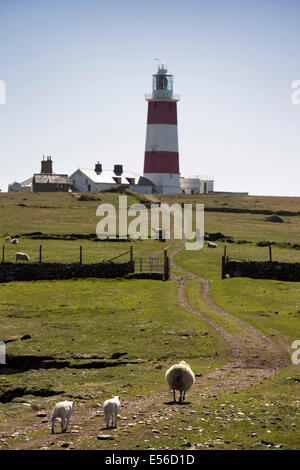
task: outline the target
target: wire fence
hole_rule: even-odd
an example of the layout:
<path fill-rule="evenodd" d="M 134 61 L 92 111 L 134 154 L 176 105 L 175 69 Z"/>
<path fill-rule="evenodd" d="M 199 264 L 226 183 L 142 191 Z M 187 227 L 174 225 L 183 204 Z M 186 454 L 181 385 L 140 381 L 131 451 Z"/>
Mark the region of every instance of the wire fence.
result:
<path fill-rule="evenodd" d="M 245 246 L 241 245 L 231 244 L 230 246 L 226 245 L 226 256 L 233 259 L 241 261 L 274 261 L 292 263 L 300 263 L 300 250 L 282 248 L 273 245 L 261 247 L 257 246 Z"/>
<path fill-rule="evenodd" d="M 87 264 L 105 262 L 110 262 L 127 256 L 127 259 L 120 260 L 121 262 L 126 261 L 133 261 L 133 247 L 119 254 L 118 252 L 117 246 L 113 245 L 113 250 L 110 246 L 109 252 L 110 256 L 115 253 L 115 256 L 108 258 L 107 253 L 108 250 L 99 249 L 99 245 L 82 245 L 72 246 L 68 243 L 58 246 L 52 246 L 48 243 L 45 248 L 44 245 L 32 246 L 27 250 L 25 246 L 22 246 L 22 249 L 12 249 L 12 247 L 4 245 L 2 246 L 1 261 L 2 263 L 11 262 L 52 263 L 74 263 Z M 27 258 L 19 255 L 27 255 Z"/>

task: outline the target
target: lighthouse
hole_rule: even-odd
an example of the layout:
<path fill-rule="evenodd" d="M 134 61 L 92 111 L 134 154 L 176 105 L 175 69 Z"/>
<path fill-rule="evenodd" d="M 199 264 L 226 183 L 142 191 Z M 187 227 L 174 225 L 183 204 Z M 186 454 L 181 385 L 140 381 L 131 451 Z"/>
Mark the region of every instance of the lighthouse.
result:
<path fill-rule="evenodd" d="M 167 74 L 169 73 L 164 63 L 158 65 L 157 73 L 153 75 L 153 84 L 152 93 L 145 95 L 148 105 L 146 140 L 144 164 L 144 177 L 148 178 L 155 186 L 156 193 L 174 194 L 178 194 L 182 192 L 180 188 L 179 158 L 178 145 L 177 116 L 177 101 L 179 101 L 179 95 L 173 95 L 173 75 Z"/>

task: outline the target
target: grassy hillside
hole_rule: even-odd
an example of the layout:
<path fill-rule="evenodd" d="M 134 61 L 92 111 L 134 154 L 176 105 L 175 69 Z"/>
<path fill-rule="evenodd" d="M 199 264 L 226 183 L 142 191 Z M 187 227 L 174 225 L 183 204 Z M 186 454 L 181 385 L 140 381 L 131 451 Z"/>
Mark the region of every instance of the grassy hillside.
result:
<path fill-rule="evenodd" d="M 0 285 L 0 299 L 1 339 L 5 340 L 11 368 L 0 366 L 0 396 L 4 397 L 0 410 L 0 448 L 59 448 L 66 440 L 72 448 L 133 449 L 137 448 L 185 449 L 190 441 L 192 447 L 222 449 L 281 448 L 299 449 L 299 366 L 290 364 L 272 378 L 261 376 L 261 382 L 243 390 L 240 384 L 251 371 L 240 369 L 232 370 L 223 382 L 224 367 L 233 357 L 228 343 L 205 321 L 188 311 L 179 303 L 178 288 L 182 273 L 177 271 L 178 278 L 170 281 L 85 279 L 64 281 L 12 282 Z M 108 260 L 134 246 L 135 256 L 149 256 L 166 245 L 156 240 L 128 241 L 102 241 L 80 236 L 95 234 L 97 221 L 96 210 L 99 203 L 118 204 L 118 193 L 93 194 L 94 200 L 77 200 L 69 194 L 4 194 L 0 196 L 0 237 L 19 235 L 19 245 L 5 244 L 6 261 L 14 261 L 15 250 L 29 252 L 32 261 L 38 261 L 39 245 L 43 246 L 43 261 L 79 261 L 79 247 L 83 246 L 83 262 Z M 228 312 L 252 325 L 269 337 L 284 351 L 290 353 L 292 341 L 300 338 L 300 286 L 296 283 L 240 278 L 221 280 L 221 259 L 225 243 L 218 241 L 218 249 L 183 250 L 174 257 L 178 266 L 211 280 L 210 292 L 214 302 Z M 300 212 L 300 198 L 272 198 L 253 196 L 179 196 L 161 197 L 168 202 L 204 203 L 207 207 L 218 210 L 239 208 L 248 212 L 205 211 L 205 232 L 221 232 L 235 241 L 227 246 L 228 253 L 237 258 L 268 259 L 268 248 L 256 246 L 258 241 L 273 242 L 273 260 L 300 261 L 300 215 L 283 216 L 284 224 L 267 223 L 265 214 L 252 212 L 262 210 Z M 186 297 L 192 308 L 216 322 L 241 341 L 246 352 L 256 341 L 243 327 L 223 318 L 204 302 L 199 282 L 193 280 L 185 286 Z M 174 405 L 164 377 L 166 369 L 172 364 L 183 359 L 190 363 L 197 376 L 185 406 Z M 49 435 L 49 413 L 54 403 L 64 398 L 76 399 L 76 409 L 70 433 Z M 122 401 L 121 421 L 117 430 L 109 431 L 114 441 L 97 441 L 97 435 L 103 428 L 102 404 L 104 400 L 119 393 Z M 138 195 L 130 194 L 128 205 L 144 200 Z M 38 411 L 45 411 L 44 422 L 36 416 Z M 51 234 L 60 235 L 59 239 L 48 239 Z M 43 232 L 39 239 L 31 232 Z"/>

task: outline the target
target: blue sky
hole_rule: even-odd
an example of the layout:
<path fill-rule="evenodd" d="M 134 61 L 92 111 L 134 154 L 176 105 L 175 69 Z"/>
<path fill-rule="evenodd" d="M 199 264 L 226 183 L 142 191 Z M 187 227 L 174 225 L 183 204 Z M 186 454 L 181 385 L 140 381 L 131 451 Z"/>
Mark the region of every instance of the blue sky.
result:
<path fill-rule="evenodd" d="M 143 94 L 151 91 L 151 75 L 156 71 L 154 58 L 158 57 L 166 61 L 170 72 L 174 74 L 174 91 L 181 94 L 178 110 L 180 169 L 182 176 L 214 174 L 216 190 L 247 191 L 251 194 L 300 196 L 299 176 L 300 172 L 300 105 L 291 104 L 291 83 L 300 78 L 300 31 L 299 24 L 300 2 L 288 0 L 223 0 L 147 1 L 58 0 L 0 0 L 0 79 L 6 83 L 6 105 L 0 104 L 0 188 L 6 192 L 8 183 L 24 180 L 39 170 L 42 154 L 53 156 L 55 172 L 70 174 L 79 167 L 92 168 L 98 159 L 107 170 L 115 163 L 121 163 L 129 170 L 142 173 L 145 144 L 147 105 Z"/>

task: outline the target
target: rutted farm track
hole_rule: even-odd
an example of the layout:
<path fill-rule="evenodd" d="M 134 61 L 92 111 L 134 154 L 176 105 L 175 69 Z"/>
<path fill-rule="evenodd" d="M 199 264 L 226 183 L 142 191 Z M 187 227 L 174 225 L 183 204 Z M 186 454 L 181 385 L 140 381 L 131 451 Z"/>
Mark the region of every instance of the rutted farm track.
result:
<path fill-rule="evenodd" d="M 203 397 L 213 392 L 221 393 L 226 391 L 243 389 L 261 382 L 265 379 L 272 377 L 275 373 L 288 364 L 288 356 L 274 342 L 252 326 L 224 311 L 213 302 L 209 290 L 209 281 L 193 273 L 186 271 L 175 263 L 174 256 L 184 248 L 184 243 L 175 248 L 173 239 L 166 245 L 152 256 L 157 257 L 165 249 L 173 250 L 170 256 L 172 269 L 176 272 L 171 277 L 178 282 L 178 300 L 181 306 L 190 313 L 199 317 L 213 328 L 228 344 L 232 351 L 232 360 L 222 368 L 196 378 L 196 383 L 193 389 L 194 398 L 200 391 Z M 76 449 L 76 441 L 81 442 L 92 438 L 96 439 L 99 429 L 103 428 L 104 423 L 102 414 L 96 404 L 91 404 L 87 401 L 79 401 L 76 407 L 74 417 L 71 421 L 71 426 L 77 426 L 77 430 L 72 433 L 50 435 L 49 426 L 49 409 L 47 414 L 48 418 L 42 422 L 36 420 L 34 411 L 32 411 L 32 423 L 27 422 L 5 426 L 5 433 L 18 432 L 29 435 L 33 433 L 30 441 L 23 441 L 10 446 L 10 449 L 36 449 L 71 440 Z M 180 413 L 184 407 L 170 403 L 170 394 L 166 387 L 165 391 L 129 400 L 122 399 L 121 416 L 128 415 L 140 415 L 143 420 L 151 419 L 164 408 L 169 413 Z M 187 298 L 186 290 L 190 282 L 199 282 L 199 293 L 205 303 L 214 314 L 213 318 L 207 313 L 203 313 L 191 305 Z M 235 329 L 225 328 L 218 321 L 218 317 L 226 320 L 228 325 L 237 325 L 243 333 L 237 334 Z M 125 431 L 126 427 L 117 430 L 119 439 Z M 34 436 L 34 432 L 38 430 L 43 431 L 38 437 Z M 139 432 L 137 428 L 131 428 L 131 435 L 135 432 Z"/>
<path fill-rule="evenodd" d="M 243 388 L 267 378 L 271 377 L 279 370 L 288 364 L 288 356 L 272 340 L 268 338 L 255 328 L 242 320 L 226 312 L 214 303 L 210 295 L 209 288 L 209 281 L 191 272 L 185 270 L 176 264 L 173 259 L 176 254 L 184 248 L 184 243 L 171 253 L 171 264 L 172 268 L 181 273 L 183 277 L 175 276 L 179 283 L 178 295 L 179 303 L 188 311 L 198 316 L 207 323 L 228 343 L 232 350 L 233 356 L 233 360 L 221 370 L 214 373 L 215 376 L 224 379 L 233 371 L 239 369 L 244 371 L 242 377 L 238 378 L 235 386 L 238 388 Z M 191 282 L 191 278 L 199 282 L 201 289 L 201 295 L 206 304 L 218 314 L 222 317 L 238 325 L 244 329 L 246 334 L 242 336 L 233 335 L 208 316 L 201 313 L 193 308 L 188 302 L 186 294 L 186 285 Z M 227 385 L 223 382 L 222 388 Z"/>
<path fill-rule="evenodd" d="M 226 312 L 214 303 L 210 295 L 209 286 L 209 281 L 195 274 L 184 269 L 176 264 L 174 260 L 175 255 L 185 248 L 185 239 L 183 242 L 171 252 L 170 256 L 171 268 L 177 272 L 171 276 L 179 283 L 178 292 L 178 299 L 181 306 L 191 313 L 197 316 L 210 325 L 229 345 L 232 351 L 233 358 L 231 362 L 221 369 L 216 371 L 207 377 L 221 379 L 220 388 L 244 388 L 259 382 L 274 375 L 277 371 L 289 364 L 288 355 L 284 352 L 269 338 L 264 335 L 257 329 L 240 319 Z M 189 304 L 186 294 L 186 289 L 187 285 L 192 279 L 199 282 L 199 293 L 209 308 L 213 309 L 217 314 L 233 323 L 238 325 L 243 328 L 245 334 L 238 336 L 232 334 L 211 318 L 195 309 Z M 172 249 L 175 240 L 171 239 L 167 246 L 155 253 L 153 256 L 157 256 L 165 249 Z M 235 374 L 233 379 L 231 373 L 240 371 L 242 374 Z"/>

